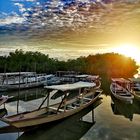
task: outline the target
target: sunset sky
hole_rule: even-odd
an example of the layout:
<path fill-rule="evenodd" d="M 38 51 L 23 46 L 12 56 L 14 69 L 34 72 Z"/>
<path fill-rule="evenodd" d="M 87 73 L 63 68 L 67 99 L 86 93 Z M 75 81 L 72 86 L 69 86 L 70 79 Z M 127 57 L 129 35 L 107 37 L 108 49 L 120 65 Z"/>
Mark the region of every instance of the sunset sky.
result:
<path fill-rule="evenodd" d="M 43 53 L 48 54 L 52 57 L 56 57 L 60 59 L 64 59 L 75 58 L 81 56 L 86 56 L 90 54 L 102 53 L 111 52 L 117 52 L 133 58 L 140 64 L 140 40 L 140 4 L 138 0 L 124 0 L 124 2 L 111 2 L 111 0 L 68 0 L 13 0 L 0 0 L 0 55 L 7 55 L 11 51 L 15 51 L 15 49 L 22 49 L 25 51 L 39 51 Z"/>

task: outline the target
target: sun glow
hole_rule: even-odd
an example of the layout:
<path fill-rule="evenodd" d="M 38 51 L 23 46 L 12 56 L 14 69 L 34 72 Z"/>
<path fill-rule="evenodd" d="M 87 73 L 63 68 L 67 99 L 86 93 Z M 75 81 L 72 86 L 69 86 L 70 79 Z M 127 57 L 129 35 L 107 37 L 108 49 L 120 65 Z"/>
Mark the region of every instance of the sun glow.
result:
<path fill-rule="evenodd" d="M 113 51 L 124 55 L 128 57 L 130 57 L 134 59 L 135 59 L 135 60 L 139 65 L 140 63 L 140 50 L 137 46 L 130 44 L 123 44 L 121 45 L 120 45 L 114 48 Z"/>

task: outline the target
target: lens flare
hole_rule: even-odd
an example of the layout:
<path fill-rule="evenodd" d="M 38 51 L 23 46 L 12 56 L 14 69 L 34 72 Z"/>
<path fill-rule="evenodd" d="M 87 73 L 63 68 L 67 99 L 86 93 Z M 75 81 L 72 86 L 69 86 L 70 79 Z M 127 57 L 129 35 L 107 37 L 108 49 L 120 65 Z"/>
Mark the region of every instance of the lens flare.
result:
<path fill-rule="evenodd" d="M 125 55 L 125 56 L 130 57 L 135 60 L 139 65 L 140 63 L 140 49 L 136 46 L 132 44 L 122 44 L 120 45 L 116 46 L 118 47 L 113 48 L 113 52 L 114 52 Z"/>

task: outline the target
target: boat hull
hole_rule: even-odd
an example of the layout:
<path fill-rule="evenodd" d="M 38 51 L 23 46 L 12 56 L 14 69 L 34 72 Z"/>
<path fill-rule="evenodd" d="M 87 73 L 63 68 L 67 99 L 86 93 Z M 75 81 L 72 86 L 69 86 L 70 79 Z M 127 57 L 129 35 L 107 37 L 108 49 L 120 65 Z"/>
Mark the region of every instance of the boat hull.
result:
<path fill-rule="evenodd" d="M 133 91 L 132 93 L 134 96 L 134 98 L 140 101 L 140 91 Z"/>
<path fill-rule="evenodd" d="M 116 94 L 114 88 L 113 90 L 113 85 L 111 83 L 110 88 L 111 92 L 114 97 L 118 99 L 127 103 L 128 103 L 132 104 L 133 102 L 133 100 L 134 96 L 130 94 L 129 98 L 128 96 L 122 96 L 118 94 L 119 95 Z"/>
<path fill-rule="evenodd" d="M 40 116 L 32 118 L 25 119 L 21 120 L 18 121 L 18 120 L 10 122 L 6 121 L 6 119 L 3 119 L 4 122 L 8 123 L 13 126 L 19 129 L 27 128 L 28 127 L 35 126 L 48 123 L 61 120 L 73 115 L 77 113 L 86 108 L 95 102 L 101 94 L 101 92 L 89 102 L 75 109 L 66 111 L 56 114 L 48 116 Z"/>

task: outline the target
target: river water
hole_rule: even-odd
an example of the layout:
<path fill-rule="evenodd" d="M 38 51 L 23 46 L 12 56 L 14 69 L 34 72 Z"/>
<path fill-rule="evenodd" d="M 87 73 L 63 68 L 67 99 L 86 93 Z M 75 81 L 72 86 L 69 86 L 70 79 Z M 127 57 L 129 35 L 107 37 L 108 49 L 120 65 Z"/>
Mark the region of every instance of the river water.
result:
<path fill-rule="evenodd" d="M 140 103 L 138 100 L 134 100 L 133 104 L 126 104 L 115 99 L 109 95 L 105 95 L 104 92 L 101 96 L 102 99 L 98 100 L 94 105 L 69 118 L 57 123 L 53 124 L 50 126 L 46 125 L 31 131 L 25 133 L 21 132 L 2 134 L 0 134 L 0 140 L 29 140 L 33 139 L 38 140 L 54 140 L 58 139 L 65 140 L 102 140 L 139 140 L 140 136 L 140 107 L 139 109 Z M 18 92 L 16 92 L 7 94 L 16 96 L 4 105 L 7 111 L 8 115 L 14 114 L 19 112 L 30 110 L 37 109 L 45 97 L 46 94 L 43 89 L 33 89 L 21 92 L 18 97 Z M 6 124 L 0 121 L 0 126 L 5 126 Z M 2 104 L 1 109 L 4 108 Z M 55 103 L 52 100 L 51 103 Z M 18 108 L 16 107 L 18 103 Z"/>

